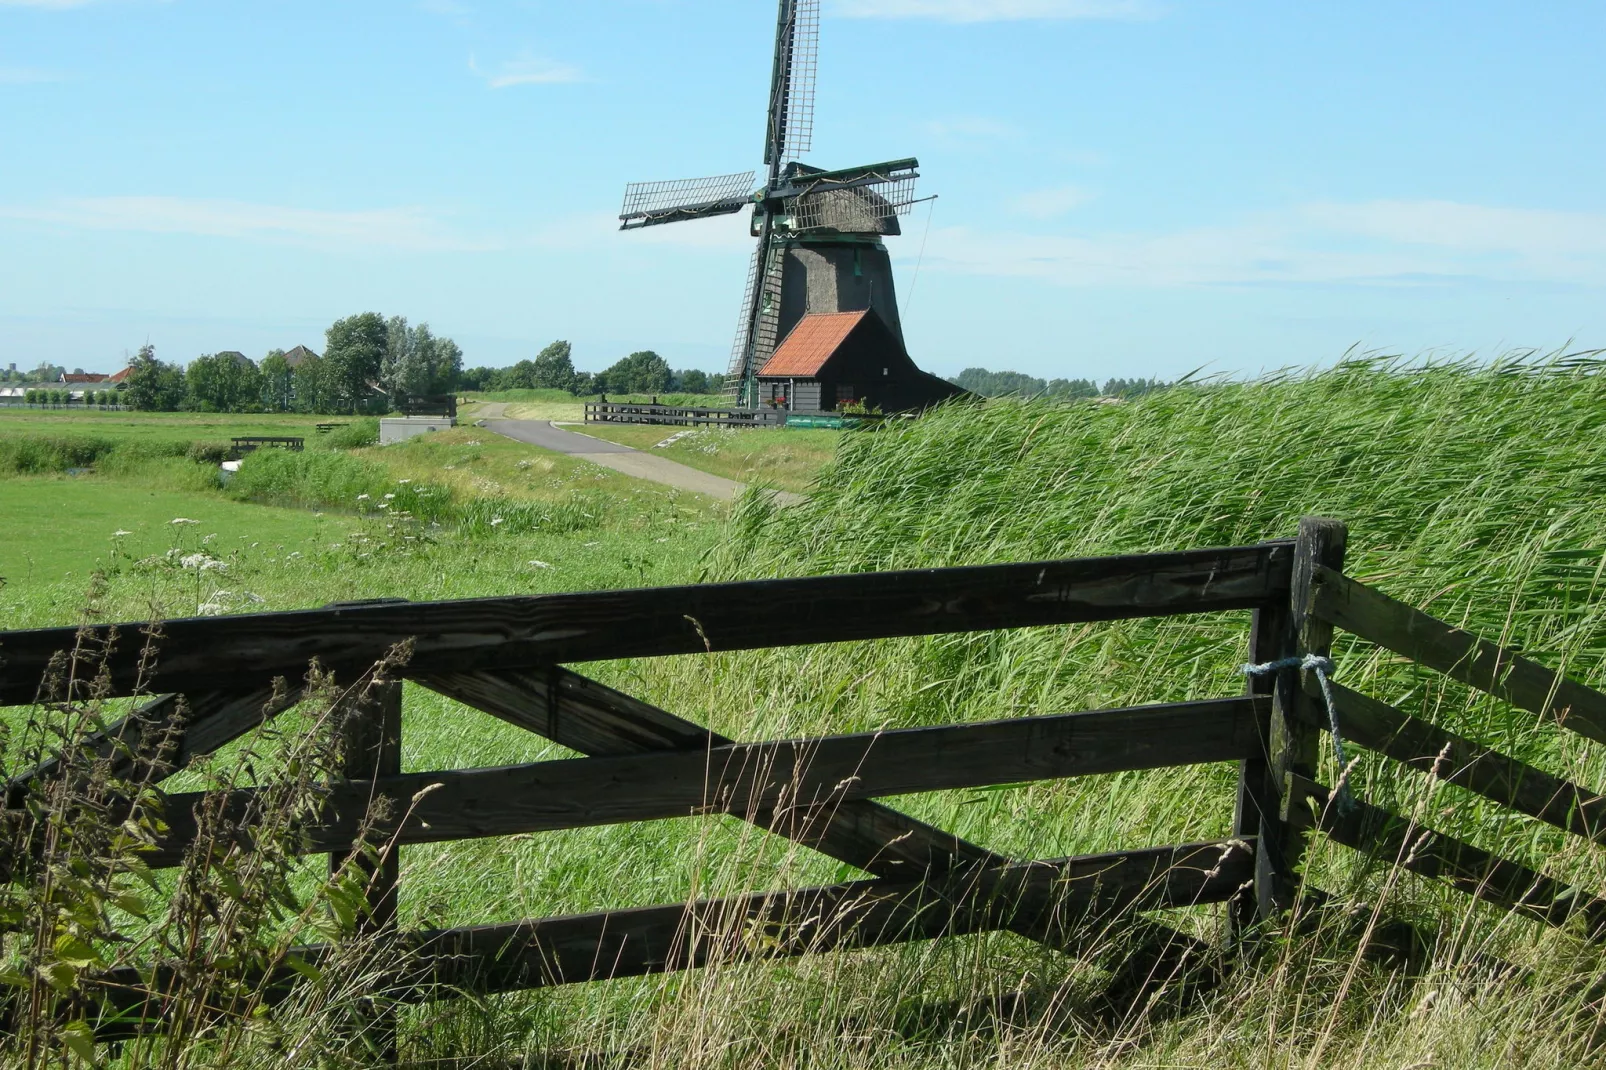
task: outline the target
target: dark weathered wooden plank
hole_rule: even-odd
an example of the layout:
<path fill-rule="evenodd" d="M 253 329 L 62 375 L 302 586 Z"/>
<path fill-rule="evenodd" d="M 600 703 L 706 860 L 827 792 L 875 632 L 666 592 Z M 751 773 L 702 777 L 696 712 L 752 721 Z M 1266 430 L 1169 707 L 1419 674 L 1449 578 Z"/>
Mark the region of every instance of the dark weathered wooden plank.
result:
<path fill-rule="evenodd" d="M 1516 653 L 1446 623 L 1342 575 L 1324 570 L 1318 573 L 1314 611 L 1326 621 L 1529 712 L 1553 718 L 1559 724 L 1595 741 L 1606 742 L 1606 695 L 1571 680 Z"/>
<path fill-rule="evenodd" d="M 409 815 L 396 834 L 400 843 L 434 842 L 716 813 L 759 811 L 781 807 L 827 807 L 854 799 L 1187 764 L 1243 760 L 1259 746 L 1255 725 L 1263 700 L 1244 697 L 823 738 L 730 745 L 706 750 L 553 761 L 508 767 L 408 774 L 376 781 L 333 785 L 327 798 L 325 823 L 307 830 L 308 851 L 328 851 L 351 841 L 375 799 L 388 800 L 393 815 Z M 169 835 L 149 858 L 152 865 L 175 865 L 194 830 L 193 811 L 204 795 L 172 795 L 168 802 Z M 219 804 L 227 814 L 245 813 L 255 790 L 244 788 Z"/>
<path fill-rule="evenodd" d="M 1348 534 L 1343 522 L 1309 516 L 1301 519 L 1295 547 L 1285 636 L 1281 643 L 1271 642 L 1280 656 L 1329 655 L 1333 627 L 1313 613 L 1314 576 L 1325 570 L 1337 575 L 1343 564 Z M 1314 779 L 1320 735 L 1310 724 L 1312 702 L 1300 687 L 1300 670 L 1286 668 L 1275 676 L 1273 707 L 1268 717 L 1267 778 L 1262 794 L 1282 793 L 1291 776 Z M 1256 863 L 1256 916 L 1265 920 L 1289 911 L 1296 902 L 1305 847 L 1305 830 L 1285 822 L 1286 805 L 1280 805 L 1275 813 L 1262 811 Z"/>
<path fill-rule="evenodd" d="M 1261 742 L 1260 750 L 1241 762 L 1234 809 L 1233 836 L 1246 842 L 1257 842 L 1264 828 L 1279 828 L 1282 807 L 1280 784 L 1272 774 L 1270 765 L 1272 697 L 1276 686 L 1276 677 L 1271 675 L 1250 675 L 1247 679 L 1247 693 L 1264 699 L 1266 714 L 1257 726 Z M 1275 603 L 1254 611 L 1247 650 L 1249 664 L 1270 663 L 1287 656 L 1294 638 L 1289 622 L 1289 606 Z M 1254 924 L 1275 911 L 1274 903 L 1255 894 L 1244 894 L 1234 900 L 1229 920 L 1236 935 L 1247 932 Z M 1250 891 L 1270 894 L 1270 886 L 1263 880 Z"/>
<path fill-rule="evenodd" d="M 401 746 L 403 685 L 400 678 L 386 675 L 389 666 L 382 662 L 366 685 L 349 691 L 335 707 L 336 729 L 340 737 L 338 774 L 344 779 L 371 782 L 401 773 Z M 355 935 L 370 938 L 394 932 L 399 901 L 400 848 L 376 836 L 365 843 L 348 844 L 346 850 L 331 851 L 327 862 L 332 879 L 348 868 L 362 881 L 365 910 L 356 920 Z M 397 1051 L 396 1016 L 393 1008 L 380 1007 L 364 1028 L 365 1039 L 384 1064 L 394 1064 Z"/>
<path fill-rule="evenodd" d="M 1253 877 L 1250 847 L 1237 841 L 1221 841 L 1021 863 L 998 870 L 973 871 L 948 883 L 871 880 L 722 899 L 415 933 L 398 938 L 394 971 L 384 980 L 390 995 L 415 1000 L 451 998 L 465 993 L 509 991 L 694 968 L 716 962 L 785 957 L 840 948 L 858 948 L 987 931 L 1028 920 L 1070 942 L 1126 913 L 1222 902 Z M 161 1027 L 154 1013 L 142 1024 L 137 1017 L 141 1007 L 156 1008 L 176 965 L 106 971 L 95 979 L 99 994 L 132 1017 L 107 1028 L 107 1035 Z M 270 1001 L 283 996 L 299 976 L 286 967 L 256 982 Z M 315 965 L 326 962 L 330 946 L 297 948 L 298 958 Z"/>
<path fill-rule="evenodd" d="M 1458 839 L 1437 832 L 1358 800 L 1347 814 L 1330 804 L 1328 788 L 1295 776 L 1290 780 L 1290 821 L 1325 832 L 1333 840 L 1385 862 L 1446 883 L 1483 901 L 1559 926 L 1581 912 L 1590 933 L 1599 934 L 1606 923 L 1606 902 L 1519 864 L 1506 860 Z"/>
<path fill-rule="evenodd" d="M 299 678 L 314 657 L 326 666 L 365 669 L 400 641 L 414 641 L 408 674 L 757 648 L 1252 608 L 1287 591 L 1291 550 L 1285 542 L 1257 546 L 1147 555 L 569 594 L 362 606 L 164 622 L 156 645 L 161 656 L 147 689 L 191 690 L 245 671 Z M 33 702 L 52 656 L 79 643 L 80 631 L 69 628 L 0 633 L 0 705 Z M 88 638 L 108 669 L 113 693 L 129 693 L 136 681 L 142 638 L 139 625 L 90 628 Z"/>
<path fill-rule="evenodd" d="M 503 991 L 701 967 L 714 961 L 785 957 L 842 948 L 865 947 L 1000 929 L 1012 920 L 1049 930 L 1068 944 L 1076 932 L 1125 912 L 1222 902 L 1250 877 L 1250 854 L 1241 844 L 1210 843 L 1015 865 L 1002 870 L 978 870 L 963 886 L 946 889 L 921 882 L 905 884 L 876 880 L 697 904 L 647 908 L 462 930 L 419 941 L 429 967 L 410 981 L 415 985 L 460 986 L 479 991 Z"/>
<path fill-rule="evenodd" d="M 1387 704 L 1334 683 L 1341 728 L 1346 741 L 1384 754 L 1399 762 L 1575 834 L 1600 841 L 1606 840 L 1606 798 L 1564 779 L 1555 776 L 1423 720 L 1410 716 Z M 1326 727 L 1325 714 L 1320 719 L 1320 727 Z M 1313 680 L 1309 689 L 1317 691 Z"/>
<path fill-rule="evenodd" d="M 84 738 L 83 749 L 108 763 L 113 775 L 132 782 L 156 782 L 187 765 L 193 756 L 210 753 L 300 701 L 300 690 L 287 690 L 268 682 L 256 686 L 182 696 L 171 694 L 158 696 L 143 704 L 138 711 Z M 58 755 L 13 778 L 6 787 L 6 806 L 19 806 L 28 783 L 53 778 L 61 765 Z"/>
<path fill-rule="evenodd" d="M 735 741 L 647 703 L 557 666 L 531 671 L 502 670 L 433 675 L 418 683 L 589 756 L 642 754 L 668 750 L 697 751 L 732 745 Z M 824 807 L 741 810 L 735 815 L 882 878 L 906 880 L 964 865 L 1001 866 L 1013 861 L 871 800 L 841 802 Z"/>
<path fill-rule="evenodd" d="M 374 781 L 397 776 L 401 773 L 402 680 L 380 678 L 344 697 L 334 711 L 340 736 L 340 777 L 345 781 L 360 782 L 371 786 Z M 366 884 L 367 915 L 359 920 L 359 932 L 367 935 L 394 928 L 397 906 L 400 848 L 392 848 L 381 839 L 367 845 L 378 852 L 377 858 L 347 842 L 344 850 L 330 851 L 329 868 L 333 877 L 351 862 Z"/>

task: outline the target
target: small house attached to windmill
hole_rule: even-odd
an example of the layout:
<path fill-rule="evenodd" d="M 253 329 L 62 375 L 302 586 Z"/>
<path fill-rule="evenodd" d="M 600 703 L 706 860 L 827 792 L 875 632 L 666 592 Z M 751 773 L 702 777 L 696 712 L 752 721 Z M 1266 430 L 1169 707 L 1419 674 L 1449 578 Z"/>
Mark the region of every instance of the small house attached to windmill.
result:
<path fill-rule="evenodd" d="M 848 399 L 890 411 L 925 407 L 965 391 L 915 367 L 905 348 L 890 259 L 882 238 L 900 234 L 899 218 L 913 203 L 918 160 L 908 158 L 832 171 L 808 166 L 795 158 L 811 144 L 819 16 L 819 0 L 780 0 L 765 139 L 766 184 L 754 191 L 755 171 L 696 179 L 629 184 L 620 217 L 624 230 L 752 210 L 750 232 L 756 240 L 726 383 L 727 396 L 739 408 L 777 407 L 795 411 L 833 411 Z"/>
<path fill-rule="evenodd" d="M 919 409 L 964 391 L 916 367 L 891 329 L 872 307 L 857 311 L 807 314 L 797 322 L 771 357 L 756 372 L 758 405 L 796 412 L 832 412 L 851 407 L 891 412 Z"/>

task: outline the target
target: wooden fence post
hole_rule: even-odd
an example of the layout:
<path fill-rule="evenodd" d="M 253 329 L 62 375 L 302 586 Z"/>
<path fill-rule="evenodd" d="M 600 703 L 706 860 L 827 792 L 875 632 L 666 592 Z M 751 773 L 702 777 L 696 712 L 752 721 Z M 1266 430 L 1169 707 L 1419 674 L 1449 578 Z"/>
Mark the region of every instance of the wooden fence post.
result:
<path fill-rule="evenodd" d="M 1284 820 L 1290 776 L 1314 779 L 1320 736 L 1306 707 L 1313 703 L 1301 686 L 1301 670 L 1287 669 L 1277 673 L 1271 688 L 1274 700 L 1265 733 L 1266 757 L 1244 763 L 1235 829 L 1238 835 L 1256 835 L 1254 898 L 1252 906 L 1245 901 L 1234 920 L 1241 923 L 1272 918 L 1291 910 L 1298 895 L 1306 835 L 1300 822 Z M 1257 612 L 1250 653 L 1252 661 L 1263 662 L 1296 655 L 1329 655 L 1333 627 L 1311 614 L 1313 576 L 1318 566 L 1342 571 L 1348 530 L 1342 521 L 1313 517 L 1301 518 L 1293 559 L 1290 598 L 1286 612 L 1274 608 Z M 1267 685 L 1251 681 L 1251 691 Z"/>
<path fill-rule="evenodd" d="M 399 775 L 401 771 L 400 752 L 402 702 L 402 682 L 400 678 L 374 679 L 357 706 L 346 712 L 341 726 L 343 756 L 340 774 L 343 779 L 364 780 Z M 359 924 L 359 932 L 366 934 L 393 927 L 395 923 L 399 852 L 393 849 L 377 863 L 352 852 L 330 853 L 330 875 L 337 874 L 350 858 L 367 880 L 369 908 L 367 915 Z"/>
<path fill-rule="evenodd" d="M 354 693 L 351 707 L 343 711 L 340 725 L 342 758 L 339 773 L 343 779 L 366 780 L 401 774 L 400 754 L 403 682 L 400 676 L 382 677 L 376 676 L 366 689 Z M 366 887 L 367 912 L 356 921 L 356 934 L 360 940 L 395 930 L 397 919 L 400 847 L 393 847 L 376 860 L 357 852 L 330 852 L 329 869 L 332 877 L 349 861 Z M 384 1008 L 375 1012 L 367 1029 L 374 1049 L 386 1063 L 396 1061 L 395 1014 Z"/>

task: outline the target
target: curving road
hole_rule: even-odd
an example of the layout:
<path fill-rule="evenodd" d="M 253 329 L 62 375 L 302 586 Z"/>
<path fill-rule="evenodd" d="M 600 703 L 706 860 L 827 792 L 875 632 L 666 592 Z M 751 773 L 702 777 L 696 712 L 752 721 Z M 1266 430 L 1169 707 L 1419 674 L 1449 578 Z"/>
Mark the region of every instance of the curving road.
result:
<path fill-rule="evenodd" d="M 745 485 L 636 449 L 560 428 L 549 421 L 508 419 L 505 415 L 506 403 L 486 403 L 477 415 L 487 430 L 541 448 L 577 457 L 631 476 L 724 500 L 733 499 L 746 489 Z M 784 504 L 796 504 L 804 500 L 801 495 L 777 491 L 775 496 Z"/>

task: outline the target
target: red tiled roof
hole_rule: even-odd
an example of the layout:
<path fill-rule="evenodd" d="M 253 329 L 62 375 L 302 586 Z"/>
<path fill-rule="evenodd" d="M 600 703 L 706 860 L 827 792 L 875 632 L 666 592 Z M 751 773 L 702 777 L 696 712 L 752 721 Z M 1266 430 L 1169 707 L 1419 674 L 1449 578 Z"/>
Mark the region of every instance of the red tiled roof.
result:
<path fill-rule="evenodd" d="M 110 377 L 100 373 L 64 373 L 61 378 L 60 382 L 71 384 L 92 384 L 105 381 Z"/>
<path fill-rule="evenodd" d="M 133 369 L 131 365 L 109 376 L 107 381 L 117 383 L 124 382 L 132 373 Z"/>
<path fill-rule="evenodd" d="M 781 376 L 809 377 L 816 375 L 847 337 L 868 313 L 868 309 L 850 312 L 812 314 L 805 315 L 794 327 L 757 375 L 766 377 Z"/>

